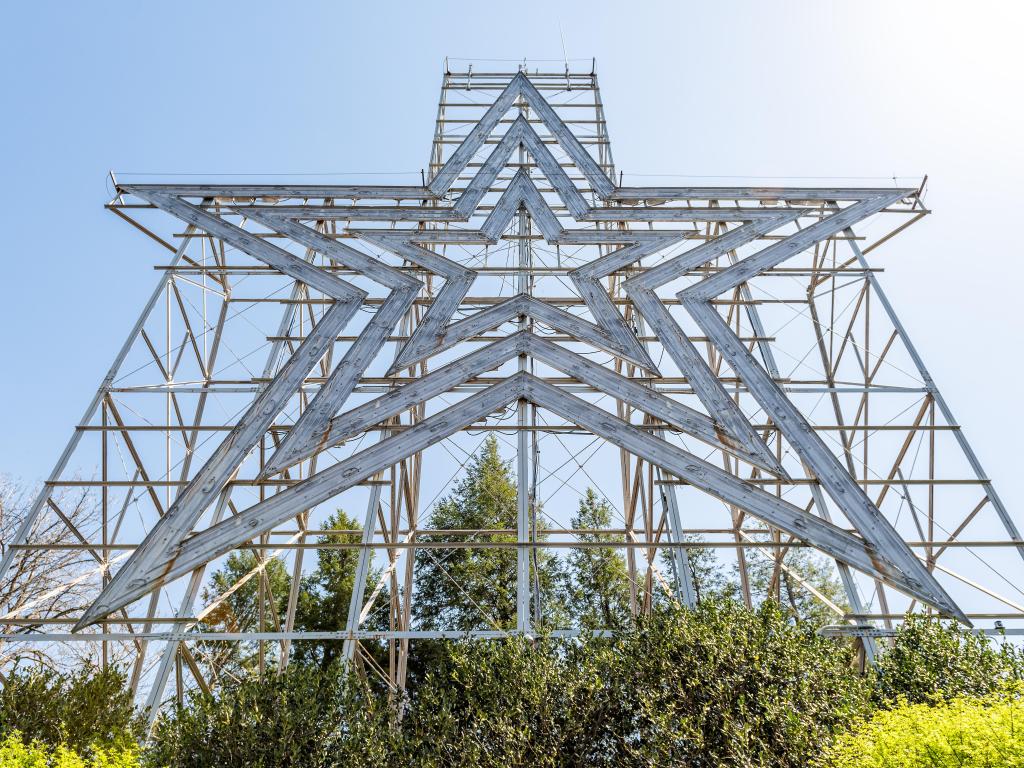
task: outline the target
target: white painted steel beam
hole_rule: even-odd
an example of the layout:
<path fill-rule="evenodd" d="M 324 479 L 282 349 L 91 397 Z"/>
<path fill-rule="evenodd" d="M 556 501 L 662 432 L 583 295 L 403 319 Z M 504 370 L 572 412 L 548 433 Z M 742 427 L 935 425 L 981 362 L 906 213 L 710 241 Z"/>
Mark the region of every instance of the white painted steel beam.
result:
<path fill-rule="evenodd" d="M 335 302 L 267 385 L 257 390 L 255 401 L 74 628 L 80 629 L 175 579 L 193 573 L 185 598 L 194 599 L 199 567 L 512 403 L 543 407 L 649 463 L 670 483 L 676 478 L 834 557 L 854 605 L 856 590 L 848 569 L 857 569 L 963 622 L 967 618 L 826 446 L 779 385 L 770 345 L 759 340 L 762 366 L 710 302 L 735 288 L 750 301 L 747 281 L 841 232 L 852 238 L 852 224 L 917 195 L 910 189 L 674 187 L 617 187 L 522 71 L 515 75 L 426 186 L 305 185 L 118 185 L 118 191 L 132 194 L 225 242 L 331 298 Z M 226 519 L 194 534 L 196 524 L 366 298 L 365 292 L 226 220 L 241 215 L 386 287 L 391 292 L 340 360 L 260 474 L 265 480 L 416 405 L 450 392 L 512 360 L 535 359 L 658 420 L 654 430 L 638 428 L 571 392 L 527 373 L 522 361 L 519 371 L 406 428 Z M 454 321 L 478 273 L 424 246 L 499 243 L 514 217 L 525 209 L 548 244 L 619 247 L 569 273 L 594 322 L 523 292 Z M 681 302 L 821 485 L 811 488 L 822 518 L 691 454 L 664 437 L 672 428 L 787 481 L 786 471 L 657 294 L 657 290 L 722 256 L 733 263 L 678 294 Z M 340 411 L 424 286 L 420 281 L 301 222 L 326 221 L 385 222 L 390 228 L 348 227 L 348 233 L 442 278 L 443 285 L 388 371 L 389 376 L 513 321 L 521 329 L 344 413 Z M 622 290 L 651 327 L 706 409 L 707 415 L 523 328 L 527 319 L 540 323 L 655 375 L 658 368 L 601 283 L 609 276 L 690 238 L 699 244 L 624 281 Z M 502 119 L 518 104 L 533 111 L 605 205 L 592 207 L 527 117 Z M 484 201 L 518 149 L 518 169 L 477 230 L 442 228 L 482 215 Z M 553 210 L 525 168 L 527 152 L 565 207 Z M 381 635 L 358 631 L 362 580 L 343 636 L 349 656 L 358 637 Z M 737 225 L 707 243 L 701 230 L 655 228 L 685 222 Z M 821 489 L 830 495 L 857 532 L 847 532 L 828 520 Z M 520 547 L 518 630 L 529 633 L 529 618 L 524 608 L 525 551 Z M 454 186 L 490 142 L 497 144 L 453 203 Z M 676 499 L 662 496 L 671 539 L 682 534 Z M 741 260 L 735 250 L 781 230 L 782 239 Z M 362 543 L 371 539 L 381 487 L 373 487 Z M 746 308 L 758 338 L 766 335 L 755 307 Z M 1019 542 L 1017 530 L 987 485 L 1011 536 Z M 168 656 L 158 668 L 161 692 L 172 667 Z M 692 587 L 680 572 L 681 597 L 692 603 Z M 371 549 L 360 553 L 360 574 L 370 565 Z M 526 531 L 521 492 L 518 539 Z M 676 548 L 676 568 L 685 570 L 685 551 Z M 187 637 L 182 624 L 170 636 L 175 644 Z M 565 229 L 566 213 L 584 228 Z M 491 138 L 499 123 L 510 125 L 502 136 Z M 435 229 L 395 228 L 405 222 Z M 978 464 L 958 432 L 972 465 Z M 930 379 L 910 349 L 932 392 Z"/>
<path fill-rule="evenodd" d="M 389 369 L 386 375 L 393 375 L 403 368 L 411 366 L 425 356 L 422 352 L 430 349 L 433 339 L 440 335 L 444 327 L 459 308 L 478 273 L 418 245 L 420 234 L 415 232 L 383 232 L 375 230 L 352 230 L 361 239 L 393 253 L 444 278 L 444 285 Z M 429 243 L 436 244 L 444 240 L 432 239 Z"/>
<path fill-rule="evenodd" d="M 103 618 L 111 612 L 140 598 L 158 587 L 183 575 L 287 520 L 322 503 L 379 472 L 426 448 L 520 397 L 524 389 L 523 374 L 516 374 L 414 425 L 400 434 L 382 441 L 359 453 L 300 482 L 222 522 L 179 542 L 175 549 L 146 560 L 140 567 L 141 571 L 113 598 L 92 606 L 74 628 L 79 630 Z"/>
<path fill-rule="evenodd" d="M 423 285 L 417 280 L 362 252 L 343 244 L 291 219 L 261 213 L 252 217 L 260 223 L 329 258 L 392 289 L 390 294 L 345 353 L 267 463 L 263 475 L 272 474 L 293 463 L 296 448 L 317 439 L 331 417 L 338 413 L 356 386 L 360 378 L 382 349 L 388 337 L 412 305 Z"/>
<path fill-rule="evenodd" d="M 731 437 L 761 456 L 780 472 L 781 467 L 768 447 L 757 434 L 695 345 L 671 315 L 670 311 L 656 293 L 658 288 L 677 279 L 696 267 L 736 249 L 796 219 L 798 212 L 780 211 L 751 222 L 648 269 L 623 283 L 623 290 L 657 335 L 665 350 L 688 380 L 700 400 Z M 617 263 L 613 258 L 610 265 Z"/>
<path fill-rule="evenodd" d="M 573 217 L 579 219 L 591 210 L 582 195 L 559 163 L 540 139 L 525 117 L 521 115 L 508 130 L 497 147 L 461 194 L 454 207 L 461 214 L 468 218 L 477 208 L 484 196 L 494 183 L 498 175 L 507 164 L 514 150 L 521 145 L 529 151 L 543 175 L 547 178 Z"/>
<path fill-rule="evenodd" d="M 968 623 L 965 615 L 928 570 L 913 554 L 903 540 L 810 426 L 799 411 L 758 363 L 710 302 L 714 298 L 744 283 L 763 271 L 830 237 L 906 196 L 909 190 L 896 190 L 858 202 L 711 276 L 678 294 L 679 299 L 781 431 L 784 436 L 850 521 L 879 554 L 900 569 L 912 593 L 944 614 Z"/>
<path fill-rule="evenodd" d="M 548 241 L 557 241 L 563 230 L 557 218 L 533 183 L 525 169 L 519 169 L 482 225 L 481 231 L 492 240 L 496 240 L 509 224 L 521 205 L 526 207 L 534 222 Z"/>

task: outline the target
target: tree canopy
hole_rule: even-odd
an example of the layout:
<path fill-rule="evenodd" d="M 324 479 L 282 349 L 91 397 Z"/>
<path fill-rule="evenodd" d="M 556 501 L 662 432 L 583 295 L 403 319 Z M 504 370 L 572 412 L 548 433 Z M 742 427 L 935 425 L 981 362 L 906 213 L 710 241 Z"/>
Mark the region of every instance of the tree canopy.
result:
<path fill-rule="evenodd" d="M 567 558 L 566 589 L 566 602 L 569 615 L 579 626 L 599 628 L 624 628 L 630 622 L 630 584 L 626 565 L 621 554 L 616 549 L 602 548 L 572 549 Z M 573 529 L 602 529 L 611 527 L 612 513 L 607 501 L 598 497 L 594 490 L 588 488 L 571 523 Z M 602 534 L 579 534 L 579 541 L 586 543 L 610 543 L 624 541 L 623 535 Z"/>
<path fill-rule="evenodd" d="M 345 629 L 358 565 L 359 550 L 353 548 L 317 549 L 316 568 L 302 579 L 296 611 L 296 628 L 303 631 L 341 631 Z M 343 641 L 305 641 L 294 644 L 294 661 L 300 664 L 317 664 L 326 669 L 341 657 Z M 368 629 L 384 629 L 387 625 L 387 608 L 390 598 L 386 585 L 375 602 L 378 608 L 369 615 L 364 625 Z M 339 510 L 326 520 L 323 530 L 356 531 L 362 527 L 344 512 Z M 327 534 L 318 538 L 320 544 L 352 543 L 352 535 Z M 367 585 L 371 590 L 380 577 L 380 570 L 371 568 L 367 574 Z"/>
<path fill-rule="evenodd" d="M 423 548 L 416 551 L 414 616 L 422 629 L 451 629 L 459 631 L 514 628 L 516 624 L 516 548 L 485 549 L 464 547 L 445 551 Z M 451 494 L 440 501 L 429 514 L 428 525 L 431 530 L 455 530 L 478 529 L 503 531 L 489 535 L 492 541 L 515 542 L 517 525 L 517 488 L 508 463 L 501 458 L 496 437 L 492 435 L 485 440 L 480 451 L 469 459 L 464 475 Z M 541 614 L 545 623 L 551 623 L 565 614 L 561 590 L 564 577 L 560 560 L 542 549 L 531 562 L 531 582 L 540 584 Z M 462 541 L 462 536 L 433 533 L 419 537 L 420 541 Z M 543 526 L 538 523 L 538 538 L 544 539 Z"/>

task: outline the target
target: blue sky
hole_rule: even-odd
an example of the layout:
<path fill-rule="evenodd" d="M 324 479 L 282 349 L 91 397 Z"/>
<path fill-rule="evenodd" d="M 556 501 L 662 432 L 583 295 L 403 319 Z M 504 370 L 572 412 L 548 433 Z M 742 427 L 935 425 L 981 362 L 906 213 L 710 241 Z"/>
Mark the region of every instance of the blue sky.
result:
<path fill-rule="evenodd" d="M 890 296 L 998 488 L 1019 521 L 1024 495 L 1017 481 L 1023 418 L 1010 382 L 1021 380 L 1019 291 L 1024 273 L 1015 227 L 1023 168 L 1021 88 L 1020 13 L 1007 4 L 901 3 L 459 3 L 359 4 L 358 12 L 341 3 L 185 2 L 170 3 L 16 4 L 6 9 L 0 47 L 3 240 L 0 300 L 4 352 L 0 391 L 6 438 L 0 442 L 0 471 L 33 481 L 46 475 L 156 280 L 152 251 L 140 247 L 140 235 L 101 207 L 109 197 L 106 173 L 205 174 L 302 174 L 418 173 L 427 159 L 444 56 L 478 59 L 550 59 L 571 58 L 596 58 L 617 164 L 633 184 L 658 183 L 657 173 L 696 177 L 771 177 L 805 185 L 845 176 L 851 184 L 930 174 L 927 203 L 935 212 L 874 256 Z"/>

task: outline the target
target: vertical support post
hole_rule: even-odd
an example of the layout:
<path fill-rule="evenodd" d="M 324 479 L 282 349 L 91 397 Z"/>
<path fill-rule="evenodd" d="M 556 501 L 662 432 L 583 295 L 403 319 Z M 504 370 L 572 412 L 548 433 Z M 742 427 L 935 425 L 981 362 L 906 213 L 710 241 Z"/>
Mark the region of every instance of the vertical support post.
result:
<path fill-rule="evenodd" d="M 377 511 L 380 503 L 381 486 L 375 483 L 371 488 L 363 528 L 359 558 L 354 579 L 346 625 L 346 636 L 343 647 L 343 657 L 349 665 L 354 661 L 357 644 L 355 634 L 358 630 L 365 592 L 365 588 L 371 560 L 371 552 L 370 545 L 373 539 Z M 381 475 L 377 474 L 374 479 L 380 479 Z"/>
<path fill-rule="evenodd" d="M 101 444 L 101 475 L 103 486 L 101 493 L 101 567 L 102 571 L 101 582 L 104 588 L 109 581 L 109 551 L 108 546 L 110 542 L 108 525 L 109 521 L 108 455 L 108 414 L 105 402 L 100 404 L 102 429 Z M 107 670 L 109 659 L 109 642 L 104 640 L 101 645 L 101 666 L 103 670 Z"/>
<path fill-rule="evenodd" d="M 517 503 L 517 576 L 516 627 L 519 632 L 528 633 L 531 627 L 530 612 L 530 551 L 526 543 L 530 537 L 529 460 L 528 401 L 520 399 L 517 404 Z M 519 270 L 517 276 L 517 287 L 519 292 L 525 292 L 527 285 L 527 271 L 529 267 L 529 239 L 530 225 L 525 208 L 521 207 L 519 213 Z M 520 371 L 527 371 L 527 356 L 519 355 L 518 366 Z M 526 317 L 520 317 L 519 324 L 520 330 L 527 327 Z"/>
<path fill-rule="evenodd" d="M 519 632 L 528 633 L 531 627 L 530 608 L 530 551 L 526 543 L 530 536 L 529 461 L 528 403 L 525 399 L 519 399 L 517 406 L 517 515 L 517 594 L 516 628 Z M 530 290 L 531 246 L 530 240 L 531 224 L 525 205 L 521 204 L 518 213 L 518 248 L 517 293 L 526 293 Z M 518 368 L 522 373 L 527 370 L 527 355 L 519 355 Z M 521 168 L 526 162 L 526 153 L 521 143 L 517 151 Z M 527 329 L 527 317 L 519 316 L 519 330 Z M 526 115 L 525 107 L 520 104 L 520 113 Z"/>
<path fill-rule="evenodd" d="M 697 605 L 696 592 L 690 567 L 688 552 L 684 547 L 671 547 L 671 560 L 675 573 L 676 598 L 686 607 L 693 608 Z M 663 471 L 659 467 L 655 473 L 659 482 L 658 488 L 668 525 L 668 538 L 670 543 L 679 544 L 683 541 L 681 518 L 679 512 L 675 486 L 665 484 Z M 662 430 L 658 430 L 659 436 L 664 434 Z"/>

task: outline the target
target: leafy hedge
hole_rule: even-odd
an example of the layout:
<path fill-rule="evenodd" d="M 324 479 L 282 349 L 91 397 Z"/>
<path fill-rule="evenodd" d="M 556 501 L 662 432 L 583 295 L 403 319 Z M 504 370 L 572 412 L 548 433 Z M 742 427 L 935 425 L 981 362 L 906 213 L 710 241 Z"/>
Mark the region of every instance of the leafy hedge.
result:
<path fill-rule="evenodd" d="M 12 732 L 7 738 L 0 742 L 0 768 L 136 768 L 139 764 L 139 750 L 136 746 L 105 748 L 97 746 L 91 746 L 85 755 L 63 744 L 49 746 L 37 740 L 26 743 L 19 732 Z"/>
<path fill-rule="evenodd" d="M 105 669 L 87 666 L 69 673 L 36 669 L 27 672 L 11 674 L 0 689 L 0 739 L 17 733 L 20 740 L 57 749 L 60 745 L 87 758 L 94 754 L 137 751 L 137 745 L 144 735 L 144 721 L 137 711 L 123 671 L 112 667 Z"/>
<path fill-rule="evenodd" d="M 347 678 L 337 665 L 329 668 L 291 666 L 284 673 L 261 679 L 251 678 L 225 688 L 213 695 L 194 692 L 183 707 L 172 707 L 159 719 L 144 760 L 147 766 L 177 768 L 204 768 L 208 766 L 241 766 L 285 768 L 308 766 L 349 765 L 354 744 L 360 752 L 372 753 L 371 744 L 381 735 L 386 745 L 392 711 L 387 702 L 370 694 L 357 678 Z"/>
<path fill-rule="evenodd" d="M 1000 692 L 981 697 L 964 697 L 938 701 L 933 704 L 903 702 L 891 709 L 880 710 L 839 737 L 820 765 L 824 768 L 1000 768 L 1024 765 L 1024 687 L 1018 684 Z"/>
<path fill-rule="evenodd" d="M 994 644 L 987 638 L 957 624 L 919 615 L 909 615 L 874 668 L 873 699 L 878 706 L 893 706 L 899 702 L 922 703 L 943 699 L 989 695 L 1004 688 L 1006 684 L 1024 680 L 1024 649 L 1006 642 Z"/>
<path fill-rule="evenodd" d="M 730 601 L 706 601 L 694 610 L 664 610 L 609 639 L 428 643 L 413 652 L 423 672 L 402 696 L 335 665 L 293 663 L 284 670 L 221 687 L 213 694 L 191 693 L 182 706 L 167 706 L 144 750 L 142 721 L 132 707 L 132 696 L 120 672 L 90 669 L 66 675 L 38 672 L 10 674 L 0 694 L 0 768 L 200 768 L 276 768 L 510 766 L 726 766 L 910 767 L 1024 765 L 1024 655 L 1010 644 L 999 645 L 937 620 L 909 618 L 871 674 L 858 675 L 851 643 L 822 638 L 769 602 L 754 612 Z"/>
<path fill-rule="evenodd" d="M 822 638 L 792 622 L 771 603 L 753 613 L 732 602 L 708 603 L 695 610 L 663 613 L 612 639 L 578 642 L 512 640 L 446 643 L 415 690 L 396 707 L 389 697 L 334 669 L 324 672 L 293 667 L 281 675 L 243 683 L 213 696 L 194 695 L 185 707 L 173 709 L 160 719 L 147 760 L 151 766 L 359 766 L 619 766 L 684 765 L 804 766 L 854 718 L 868 711 L 868 684 L 855 672 L 851 646 Z"/>

